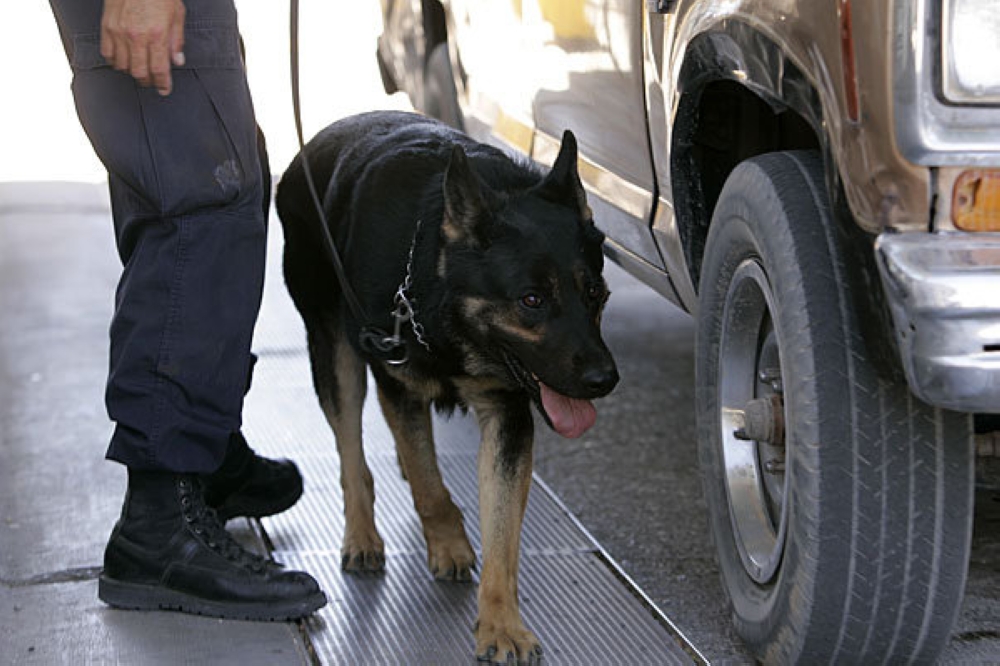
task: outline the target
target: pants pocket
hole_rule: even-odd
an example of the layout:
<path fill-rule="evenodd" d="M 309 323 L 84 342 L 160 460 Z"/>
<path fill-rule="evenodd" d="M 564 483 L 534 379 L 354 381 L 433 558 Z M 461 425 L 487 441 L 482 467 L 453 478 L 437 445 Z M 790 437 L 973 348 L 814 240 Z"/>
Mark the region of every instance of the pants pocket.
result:
<path fill-rule="evenodd" d="M 128 75 L 103 66 L 75 67 L 73 90 L 80 120 L 95 150 L 107 169 L 129 188 L 145 214 L 158 217 L 173 217 L 207 207 L 228 206 L 244 196 L 259 196 L 261 184 L 254 113 L 239 52 L 239 35 L 234 27 L 202 24 L 187 27 L 187 49 L 194 54 L 188 67 L 173 69 L 173 92 L 165 98 L 152 89 L 141 87 Z"/>

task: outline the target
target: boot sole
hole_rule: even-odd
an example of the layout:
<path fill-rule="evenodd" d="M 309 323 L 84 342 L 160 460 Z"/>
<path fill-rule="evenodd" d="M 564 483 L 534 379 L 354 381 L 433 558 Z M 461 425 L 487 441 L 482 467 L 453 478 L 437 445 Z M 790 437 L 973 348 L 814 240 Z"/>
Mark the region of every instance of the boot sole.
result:
<path fill-rule="evenodd" d="M 327 604 L 326 595 L 321 591 L 302 599 L 275 601 L 220 602 L 208 600 L 160 586 L 121 582 L 101 575 L 99 579 L 98 597 L 112 607 L 131 610 L 166 610 L 226 619 L 275 622 L 296 620 L 308 616 Z"/>

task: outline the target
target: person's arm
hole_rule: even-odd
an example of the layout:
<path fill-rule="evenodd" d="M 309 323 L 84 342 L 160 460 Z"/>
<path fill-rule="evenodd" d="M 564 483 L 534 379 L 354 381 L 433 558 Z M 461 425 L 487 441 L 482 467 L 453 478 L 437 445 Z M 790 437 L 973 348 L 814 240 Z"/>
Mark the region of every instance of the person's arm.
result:
<path fill-rule="evenodd" d="M 117 70 L 127 72 L 143 86 L 154 86 L 161 95 L 168 95 L 172 89 L 171 65 L 181 66 L 184 62 L 183 48 L 185 7 L 182 0 L 105 0 L 101 28 L 101 54 Z"/>

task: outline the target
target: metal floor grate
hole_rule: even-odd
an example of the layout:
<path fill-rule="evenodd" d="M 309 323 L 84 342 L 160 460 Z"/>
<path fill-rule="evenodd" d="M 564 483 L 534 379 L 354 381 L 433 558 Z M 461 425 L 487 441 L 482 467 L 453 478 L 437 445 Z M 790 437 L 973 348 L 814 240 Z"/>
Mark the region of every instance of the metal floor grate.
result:
<path fill-rule="evenodd" d="M 473 662 L 477 577 L 472 584 L 436 583 L 427 569 L 424 541 L 407 484 L 400 474 L 391 436 L 371 395 L 364 414 L 366 456 L 376 481 L 376 521 L 387 547 L 387 571 L 382 576 L 343 575 L 338 564 L 343 523 L 338 462 L 332 436 L 313 394 L 306 353 L 286 351 L 262 354 L 255 372 L 255 387 L 248 400 L 248 436 L 260 452 L 296 459 L 306 478 L 306 492 L 296 508 L 262 522 L 277 560 L 313 573 L 331 598 L 328 606 L 305 624 L 317 656 L 323 664 L 463 664 Z M 524 619 L 544 644 L 546 664 L 664 664 L 693 662 L 677 633 L 609 565 L 599 547 L 543 486 L 533 484 L 523 528 L 520 587 Z M 468 534 L 481 562 L 476 475 L 477 428 L 470 417 L 435 420 L 440 464 L 445 482 L 464 515 Z"/>
<path fill-rule="evenodd" d="M 255 370 L 254 387 L 247 399 L 245 429 L 255 449 L 267 455 L 296 459 L 305 477 L 306 491 L 301 501 L 286 513 L 261 521 L 276 559 L 317 577 L 329 597 L 329 605 L 304 624 L 317 659 L 324 664 L 466 664 L 475 662 L 472 629 L 476 613 L 477 574 L 471 584 L 436 582 L 428 571 L 423 537 L 407 483 L 401 476 L 391 435 L 382 417 L 371 385 L 363 419 L 366 457 L 375 479 L 377 524 L 386 545 L 386 573 L 360 577 L 340 572 L 340 540 L 344 528 L 338 462 L 333 436 L 322 415 L 313 390 L 300 320 L 271 270 L 254 346 L 260 358 Z M 702 660 L 676 629 L 624 576 L 544 485 L 536 482 L 532 489 L 522 531 L 520 594 L 524 620 L 542 641 L 547 666 L 566 664 L 686 664 Z M 457 415 L 448 421 L 437 417 L 434 424 L 439 461 L 445 481 L 464 516 L 467 533 L 481 565 L 476 459 L 479 434 L 473 418 Z"/>

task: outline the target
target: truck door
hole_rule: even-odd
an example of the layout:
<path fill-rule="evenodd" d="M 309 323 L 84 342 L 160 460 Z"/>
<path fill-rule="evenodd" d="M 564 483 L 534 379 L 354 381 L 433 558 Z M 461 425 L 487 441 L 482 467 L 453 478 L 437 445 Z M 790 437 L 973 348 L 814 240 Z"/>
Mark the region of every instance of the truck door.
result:
<path fill-rule="evenodd" d="M 642 38 L 644 3 L 633 0 L 525 0 L 522 13 L 523 34 L 532 51 L 538 54 L 532 112 L 537 130 L 532 153 L 541 163 L 553 162 L 563 129 L 571 129 L 579 140 L 581 172 L 598 225 L 607 233 L 614 251 L 624 252 L 657 269 L 663 266 L 650 230 L 655 189 L 644 99 Z"/>
<path fill-rule="evenodd" d="M 492 2 L 453 0 L 450 4 L 466 77 L 464 105 L 467 129 L 475 138 L 510 145 L 542 163 L 553 163 L 563 131 L 570 128 L 579 140 L 581 172 L 598 225 L 609 237 L 609 250 L 662 276 L 662 263 L 650 230 L 655 189 L 644 102 L 642 37 L 644 4 L 635 0 L 499 0 Z"/>

